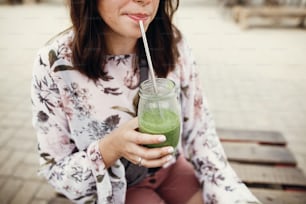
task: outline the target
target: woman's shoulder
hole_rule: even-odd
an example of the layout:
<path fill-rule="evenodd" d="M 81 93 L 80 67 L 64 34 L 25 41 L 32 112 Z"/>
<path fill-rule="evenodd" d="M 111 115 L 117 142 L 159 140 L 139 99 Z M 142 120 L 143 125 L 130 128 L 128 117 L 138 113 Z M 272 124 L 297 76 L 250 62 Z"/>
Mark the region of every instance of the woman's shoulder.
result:
<path fill-rule="evenodd" d="M 189 45 L 187 37 L 185 35 L 181 34 L 181 37 L 177 44 L 177 47 L 180 54 L 181 54 L 187 51 L 189 52 L 191 49 L 190 45 Z"/>
<path fill-rule="evenodd" d="M 181 39 L 180 40 L 177 44 L 178 53 L 179 55 L 178 60 L 178 64 L 182 66 L 181 67 L 185 69 L 189 67 L 190 64 L 191 65 L 195 63 L 195 61 L 192 49 L 190 45 L 186 36 L 182 35 Z M 187 64 L 188 66 L 186 66 Z"/>
<path fill-rule="evenodd" d="M 73 38 L 74 35 L 72 30 L 71 29 L 67 29 L 49 40 L 45 45 L 38 50 L 37 56 L 40 62 L 40 64 L 43 64 L 50 69 L 53 70 L 57 67 L 62 66 L 72 66 L 72 58 L 71 45 Z"/>
<path fill-rule="evenodd" d="M 67 41 L 72 41 L 73 37 L 74 37 L 74 33 L 72 28 L 70 27 L 60 32 L 54 36 L 49 39 L 46 43 L 45 45 L 49 45 L 60 42 Z"/>
<path fill-rule="evenodd" d="M 188 42 L 187 37 L 182 34 L 181 38 L 180 39 L 177 43 L 178 57 L 176 62 L 176 66 L 172 73 L 171 74 L 178 78 L 179 78 L 181 84 L 183 84 L 182 86 L 188 85 L 190 77 L 190 76 L 194 70 L 195 66 L 194 65 L 196 64 L 192 51 L 191 47 Z"/>
<path fill-rule="evenodd" d="M 70 48 L 70 45 L 73 39 L 74 35 L 74 34 L 71 28 L 69 28 L 57 34 L 47 41 L 39 50 L 40 51 L 42 51 L 50 49 L 54 49 L 58 48 L 63 45 L 69 46 Z"/>

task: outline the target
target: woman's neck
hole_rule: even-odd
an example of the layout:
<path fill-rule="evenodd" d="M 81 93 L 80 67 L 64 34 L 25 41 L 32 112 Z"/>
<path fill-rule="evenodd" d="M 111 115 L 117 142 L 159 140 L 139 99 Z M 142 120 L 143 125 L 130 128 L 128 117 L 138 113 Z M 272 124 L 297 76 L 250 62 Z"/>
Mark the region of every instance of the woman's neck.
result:
<path fill-rule="evenodd" d="M 107 37 L 106 38 L 107 47 L 108 51 L 108 54 L 115 55 L 129 54 L 136 53 L 136 51 L 137 39 L 123 37 L 115 36 L 117 37 L 111 36 Z"/>

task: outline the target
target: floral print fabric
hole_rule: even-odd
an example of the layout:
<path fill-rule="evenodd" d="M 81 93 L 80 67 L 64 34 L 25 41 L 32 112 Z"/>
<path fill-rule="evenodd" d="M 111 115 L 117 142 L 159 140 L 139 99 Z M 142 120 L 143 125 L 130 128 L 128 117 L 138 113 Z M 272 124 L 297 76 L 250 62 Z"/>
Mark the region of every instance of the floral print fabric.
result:
<path fill-rule="evenodd" d="M 63 194 L 76 203 L 124 204 L 126 189 L 125 170 L 119 159 L 112 167 L 106 169 L 103 162 L 103 155 L 99 153 L 98 141 L 123 123 L 135 117 L 139 85 L 139 69 L 135 64 L 137 56 L 133 54 L 113 56 L 106 56 L 106 64 L 105 69 L 108 74 L 104 78 L 94 82 L 74 69 L 71 59 L 71 51 L 69 45 L 73 37 L 73 32 L 69 31 L 57 38 L 39 51 L 34 64 L 31 93 L 33 112 L 33 125 L 36 129 L 38 141 L 38 149 L 40 156 L 40 167 L 39 171 L 57 191 Z M 175 82 L 179 92 L 182 109 L 183 130 L 181 136 L 181 144 L 179 148 L 186 158 L 193 164 L 197 177 L 203 188 L 203 197 L 206 204 L 221 204 L 259 202 L 239 179 L 228 163 L 222 147 L 216 133 L 213 120 L 208 110 L 206 101 L 202 94 L 195 62 L 186 43 L 182 40 L 178 45 L 180 57 L 175 69 L 167 77 Z"/>

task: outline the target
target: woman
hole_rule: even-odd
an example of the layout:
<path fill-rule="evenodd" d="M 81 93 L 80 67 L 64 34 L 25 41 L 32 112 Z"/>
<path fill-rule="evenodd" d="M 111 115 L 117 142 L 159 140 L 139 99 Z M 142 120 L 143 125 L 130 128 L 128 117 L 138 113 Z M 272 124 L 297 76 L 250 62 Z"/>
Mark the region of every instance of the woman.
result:
<path fill-rule="evenodd" d="M 72 28 L 61 34 L 39 51 L 34 67 L 32 87 L 33 124 L 37 131 L 40 157 L 40 172 L 57 191 L 76 203 L 129 203 L 133 204 L 142 203 L 150 204 L 163 203 L 175 204 L 186 203 L 235 203 L 258 202 L 238 178 L 228 163 L 216 133 L 213 121 L 207 109 L 206 101 L 202 97 L 198 76 L 190 50 L 178 30 L 172 23 L 172 17 L 178 6 L 178 1 L 164 0 L 98 0 L 78 1 L 70 0 L 70 12 L 72 23 Z M 138 94 L 140 79 L 140 67 L 146 67 L 146 63 L 141 63 L 145 57 L 138 21 L 144 22 L 155 72 L 158 77 L 165 77 L 174 81 L 179 89 L 180 101 L 182 108 L 182 120 L 181 147 L 176 151 L 171 147 L 147 148 L 142 144 L 151 144 L 163 142 L 167 139 L 162 135 L 143 134 L 137 131 L 138 123 L 136 115 Z"/>

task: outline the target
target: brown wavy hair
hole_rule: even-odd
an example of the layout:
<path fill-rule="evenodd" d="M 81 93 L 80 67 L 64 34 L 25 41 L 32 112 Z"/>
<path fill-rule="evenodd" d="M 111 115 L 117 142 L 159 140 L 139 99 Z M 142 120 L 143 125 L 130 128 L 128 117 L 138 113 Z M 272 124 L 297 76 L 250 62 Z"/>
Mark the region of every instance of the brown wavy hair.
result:
<path fill-rule="evenodd" d="M 73 30 L 75 35 L 71 45 L 72 53 L 72 58 L 75 68 L 77 69 L 91 79 L 96 80 L 103 77 L 107 74 L 104 70 L 105 60 L 105 56 L 107 53 L 105 39 L 103 32 L 105 27 L 107 26 L 99 14 L 98 9 L 98 0 L 69 0 L 70 14 Z M 166 77 L 169 72 L 174 69 L 179 54 L 177 48 L 177 42 L 181 40 L 181 33 L 172 23 L 174 13 L 177 11 L 179 4 L 179 0 L 160 0 L 158 11 L 154 19 L 151 23 L 146 33 L 150 50 L 153 66 L 158 77 Z M 137 55 L 141 58 L 145 58 L 145 53 L 141 37 L 137 42 Z"/>

